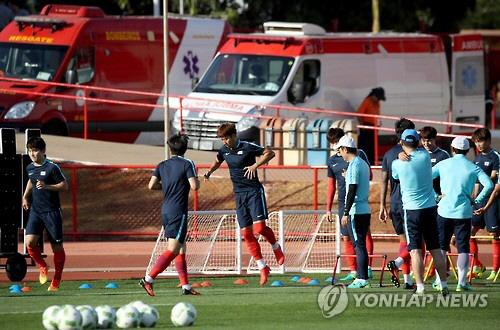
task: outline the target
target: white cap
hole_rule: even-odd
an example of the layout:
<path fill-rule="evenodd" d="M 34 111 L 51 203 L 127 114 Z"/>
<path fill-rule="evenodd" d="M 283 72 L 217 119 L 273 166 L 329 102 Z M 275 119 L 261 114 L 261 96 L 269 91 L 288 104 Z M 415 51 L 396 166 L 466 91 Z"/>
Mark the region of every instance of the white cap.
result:
<path fill-rule="evenodd" d="M 463 136 L 460 136 L 453 139 L 451 145 L 453 148 L 461 150 L 467 150 L 470 148 L 470 144 L 467 138 Z"/>
<path fill-rule="evenodd" d="M 333 147 L 333 149 L 338 149 L 341 147 L 357 148 L 354 140 L 352 137 L 345 135 L 339 139 L 339 141 Z"/>

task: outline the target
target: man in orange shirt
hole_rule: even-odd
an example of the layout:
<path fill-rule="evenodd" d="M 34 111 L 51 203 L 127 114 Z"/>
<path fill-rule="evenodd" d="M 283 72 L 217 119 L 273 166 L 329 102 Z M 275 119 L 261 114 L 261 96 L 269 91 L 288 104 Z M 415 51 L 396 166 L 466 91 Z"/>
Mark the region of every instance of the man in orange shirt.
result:
<path fill-rule="evenodd" d="M 361 114 L 365 114 L 380 115 L 380 100 L 385 101 L 385 90 L 381 87 L 377 87 L 372 89 L 368 96 L 364 100 L 357 111 L 357 113 Z M 368 129 L 360 129 L 358 145 L 363 147 L 368 157 L 369 161 L 373 164 L 374 160 L 374 130 Z M 373 117 L 357 117 L 361 125 L 370 126 L 376 126 L 378 119 Z"/>

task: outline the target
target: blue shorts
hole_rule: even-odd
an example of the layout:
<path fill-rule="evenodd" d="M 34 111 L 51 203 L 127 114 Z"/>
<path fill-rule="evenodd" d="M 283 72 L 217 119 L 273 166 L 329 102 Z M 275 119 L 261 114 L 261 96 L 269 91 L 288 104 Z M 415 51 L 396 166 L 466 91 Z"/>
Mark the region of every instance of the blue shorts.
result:
<path fill-rule="evenodd" d="M 500 230 L 500 224 L 499 203 L 497 199 L 484 214 L 478 216 L 474 215 L 472 217 L 472 226 L 476 226 L 482 229 L 486 228 L 487 232 L 496 232 Z M 487 204 L 489 197 L 474 206 L 474 210 L 483 207 Z"/>
<path fill-rule="evenodd" d="M 267 207 L 264 193 L 263 188 L 259 190 L 242 192 L 235 193 L 235 197 L 236 209 L 237 217 L 240 228 L 244 228 L 249 226 L 253 224 L 253 221 L 260 221 L 268 219 Z"/>
<path fill-rule="evenodd" d="M 454 219 L 442 217 L 438 214 L 437 219 L 438 226 L 440 246 L 441 250 L 448 251 L 452 235 L 455 234 L 457 249 L 458 253 L 470 253 L 471 218 L 465 219 Z"/>
<path fill-rule="evenodd" d="M 175 239 L 179 241 L 182 245 L 184 243 L 187 235 L 188 219 L 188 214 L 182 214 L 172 215 L 162 214 L 162 223 L 165 233 L 165 237 Z"/>
<path fill-rule="evenodd" d="M 422 238 L 426 245 L 427 250 L 431 251 L 440 248 L 440 244 L 437 221 L 437 206 L 433 206 L 433 207 L 415 210 L 405 210 L 405 231 L 408 248 L 408 252 L 415 249 L 422 249 Z"/>
<path fill-rule="evenodd" d="M 399 203 L 395 204 L 391 204 L 389 217 L 391 218 L 393 225 L 395 231 L 397 235 L 402 235 L 405 233 L 404 228 L 404 212 L 402 203 Z"/>
<path fill-rule="evenodd" d="M 29 213 L 29 217 L 28 222 L 26 228 L 26 235 L 32 235 L 43 236 L 43 230 L 46 229 L 49 242 L 56 244 L 63 244 L 63 233 L 62 216 L 62 212 L 60 208 L 54 211 L 44 212 L 37 212 L 31 209 Z"/>
<path fill-rule="evenodd" d="M 349 232 L 348 227 L 343 227 L 341 223 L 341 220 L 344 212 L 344 208 L 339 208 L 338 213 L 338 217 L 340 225 L 340 229 L 342 236 L 350 236 Z"/>

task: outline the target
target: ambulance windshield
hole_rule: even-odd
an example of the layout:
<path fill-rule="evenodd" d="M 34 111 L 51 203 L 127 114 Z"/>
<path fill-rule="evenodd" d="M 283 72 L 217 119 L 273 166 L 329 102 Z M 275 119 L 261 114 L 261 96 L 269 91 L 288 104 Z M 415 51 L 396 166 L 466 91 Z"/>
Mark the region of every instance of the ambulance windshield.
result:
<path fill-rule="evenodd" d="M 294 62 L 294 58 L 285 57 L 231 54 L 222 54 L 217 57 L 209 68 L 203 78 L 193 92 L 210 93 L 236 94 L 255 95 L 275 95 L 282 87 L 287 77 Z"/>
<path fill-rule="evenodd" d="M 23 79 L 52 81 L 66 54 L 68 47 L 64 46 L 40 45 L 8 43 L 0 43 L 0 76 Z"/>

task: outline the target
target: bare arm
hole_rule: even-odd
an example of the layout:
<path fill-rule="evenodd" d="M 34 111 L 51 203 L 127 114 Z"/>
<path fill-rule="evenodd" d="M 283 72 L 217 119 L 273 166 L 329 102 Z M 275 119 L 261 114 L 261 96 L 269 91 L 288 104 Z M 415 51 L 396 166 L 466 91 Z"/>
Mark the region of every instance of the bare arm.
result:
<path fill-rule="evenodd" d="M 212 164 L 209 170 L 209 171 L 204 174 L 204 181 L 208 181 L 210 177 L 210 175 L 214 172 L 221 166 L 222 162 L 223 161 L 219 161 L 216 157 L 216 159 Z"/>
<path fill-rule="evenodd" d="M 258 159 L 256 163 L 251 166 L 245 167 L 246 171 L 244 175 L 249 179 L 255 178 L 256 174 L 257 168 L 262 165 L 268 162 L 275 157 L 275 152 L 269 149 L 267 147 L 263 152 L 262 156 Z"/>
<path fill-rule="evenodd" d="M 196 191 L 197 190 L 200 188 L 200 182 L 198 178 L 199 177 L 192 177 L 188 179 L 191 189 Z"/>
<path fill-rule="evenodd" d="M 479 209 L 475 211 L 474 212 L 475 215 L 480 215 L 486 212 L 496 200 L 496 199 L 500 197 L 500 184 L 497 184 L 496 183 L 495 188 L 491 194 L 487 203 L 484 207 Z"/>
<path fill-rule="evenodd" d="M 31 180 L 28 180 L 25 191 L 22 198 L 23 209 L 28 210 L 30 206 L 28 201 L 27 199 L 32 192 L 32 185 Z"/>
<path fill-rule="evenodd" d="M 45 182 L 38 180 L 37 179 L 36 188 L 39 189 L 44 189 L 52 191 L 56 191 L 58 192 L 60 191 L 64 191 L 68 190 L 68 185 L 66 181 L 65 180 L 59 183 L 55 184 L 46 184 Z"/>
<path fill-rule="evenodd" d="M 379 220 L 385 223 L 387 219 L 386 201 L 388 184 L 388 173 L 382 170 L 381 194 L 379 195 L 381 196 L 380 201 Z"/>
<path fill-rule="evenodd" d="M 161 190 L 162 188 L 160 181 L 157 177 L 153 175 L 150 180 L 149 185 L 148 183 L 148 188 L 151 190 Z"/>

